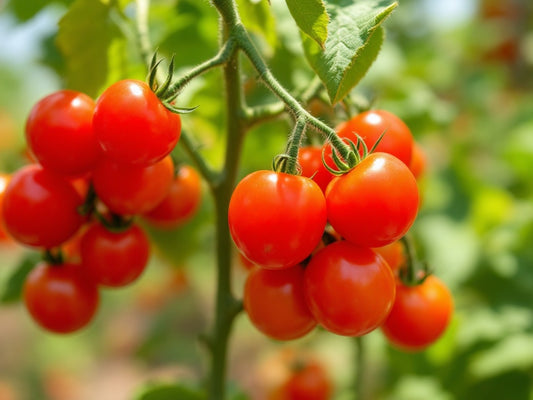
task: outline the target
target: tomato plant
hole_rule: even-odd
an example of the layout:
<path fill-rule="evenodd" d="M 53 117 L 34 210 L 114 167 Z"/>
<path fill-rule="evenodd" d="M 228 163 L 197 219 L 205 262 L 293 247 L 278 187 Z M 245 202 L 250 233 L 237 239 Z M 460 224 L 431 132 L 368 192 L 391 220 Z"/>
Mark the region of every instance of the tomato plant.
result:
<path fill-rule="evenodd" d="M 317 361 L 311 360 L 305 360 L 300 363 L 296 362 L 287 380 L 282 386 L 275 397 L 271 400 L 327 400 L 332 399 L 333 389 L 331 379 L 325 367 Z"/>
<path fill-rule="evenodd" d="M 306 177 L 308 177 L 315 181 L 325 193 L 327 186 L 334 176 L 326 169 L 322 160 L 323 146 L 314 146 L 310 145 L 299 148 L 298 161 L 301 168 L 301 174 Z"/>

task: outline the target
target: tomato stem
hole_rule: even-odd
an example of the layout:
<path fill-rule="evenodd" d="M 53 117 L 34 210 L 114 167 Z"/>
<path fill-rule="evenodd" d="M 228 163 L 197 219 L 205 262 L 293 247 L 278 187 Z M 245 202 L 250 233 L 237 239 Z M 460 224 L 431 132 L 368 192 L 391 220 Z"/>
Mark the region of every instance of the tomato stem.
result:
<path fill-rule="evenodd" d="M 426 263 L 419 260 L 411 235 L 407 234 L 400 239 L 405 248 L 406 260 L 405 264 L 401 268 L 399 272 L 400 280 L 401 278 L 403 284 L 407 286 L 415 286 L 424 282 L 424 281 L 430 273 L 429 269 Z"/>

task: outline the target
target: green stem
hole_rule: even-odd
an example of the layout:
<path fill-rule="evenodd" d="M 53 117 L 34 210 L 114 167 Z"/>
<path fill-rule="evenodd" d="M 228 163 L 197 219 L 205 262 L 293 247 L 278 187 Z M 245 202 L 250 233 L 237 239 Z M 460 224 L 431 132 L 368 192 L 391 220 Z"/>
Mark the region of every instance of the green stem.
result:
<path fill-rule="evenodd" d="M 247 107 L 244 111 L 244 117 L 247 122 L 247 126 L 250 127 L 276 118 L 283 114 L 286 110 L 286 104 L 280 101 L 275 103 L 251 107 Z"/>
<path fill-rule="evenodd" d="M 363 337 L 354 337 L 356 350 L 355 361 L 356 366 L 355 377 L 355 387 L 354 391 L 355 395 L 355 400 L 365 400 L 366 396 L 364 384 L 366 380 L 365 373 L 365 352 L 364 341 Z"/>
<path fill-rule="evenodd" d="M 148 23 L 148 15 L 150 0 L 136 0 L 136 29 L 137 39 L 139 44 L 139 48 L 141 56 L 145 65 L 149 66 L 151 62 L 152 54 L 152 46 L 150 41 Z"/>
<path fill-rule="evenodd" d="M 283 168 L 283 172 L 290 174 L 298 174 L 297 168 L 298 166 L 298 152 L 306 126 L 305 119 L 301 118 L 297 120 L 291 136 L 288 141 L 287 152 L 288 157 L 287 162 L 285 168 Z"/>

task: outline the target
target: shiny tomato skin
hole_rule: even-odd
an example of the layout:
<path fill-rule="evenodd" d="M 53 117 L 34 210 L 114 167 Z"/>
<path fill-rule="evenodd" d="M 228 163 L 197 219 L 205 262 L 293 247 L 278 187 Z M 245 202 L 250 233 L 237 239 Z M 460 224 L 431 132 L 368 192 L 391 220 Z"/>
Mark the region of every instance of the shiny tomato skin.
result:
<path fill-rule="evenodd" d="M 5 190 L 11 178 L 11 174 L 0 173 L 0 210 L 2 209 L 3 198 L 4 196 Z M 3 219 L 3 215 L 0 211 L 0 243 L 2 241 L 9 240 L 9 237 L 5 230 L 4 225 Z"/>
<path fill-rule="evenodd" d="M 50 248 L 60 245 L 76 233 L 85 219 L 78 211 L 79 207 L 83 204 L 83 200 L 69 181 L 49 172 L 39 165 L 33 164 L 22 168 L 13 174 L 4 194 L 2 208 L 5 230 L 19 243 L 30 246 Z"/>
<path fill-rule="evenodd" d="M 336 128 L 337 134 L 341 137 L 350 139 L 356 144 L 358 134 L 363 139 L 368 149 L 371 149 L 378 139 L 381 134 L 385 133 L 381 141 L 378 145 L 375 151 L 388 153 L 393 155 L 408 165 L 410 164 L 414 140 L 411 132 L 407 125 L 397 116 L 385 110 L 368 110 L 353 117 Z"/>
<path fill-rule="evenodd" d="M 143 215 L 143 218 L 153 225 L 165 229 L 169 229 L 177 227 L 189 220 L 195 213 L 200 205 L 202 192 L 201 187 L 201 180 L 197 171 L 189 165 L 182 165 L 179 168 L 164 199 L 153 209 Z"/>
<path fill-rule="evenodd" d="M 172 158 L 168 156 L 150 166 L 129 165 L 121 163 L 117 163 L 109 159 L 102 159 L 93 172 L 92 181 L 96 192 L 99 198 L 112 212 L 124 215 L 130 215 L 146 213 L 154 208 L 164 199 L 171 185 L 174 174 L 174 166 Z"/>
<path fill-rule="evenodd" d="M 423 148 L 419 144 L 415 142 L 413 146 L 412 155 L 411 161 L 409 165 L 409 168 L 417 180 L 421 178 L 425 173 L 427 169 L 427 157 Z"/>
<path fill-rule="evenodd" d="M 348 336 L 360 336 L 368 333 L 380 326 L 384 321 L 393 305 L 395 294 L 395 279 L 391 270 L 383 259 L 370 249 L 356 246 L 346 241 L 339 241 L 331 244 L 320 250 L 312 257 L 305 270 L 304 288 L 308 306 L 318 323 L 327 330 L 339 335 Z"/>
<path fill-rule="evenodd" d="M 267 268 L 275 269 L 291 267 L 307 258 L 320 241 L 326 224 L 326 206 L 324 196 L 318 185 L 310 179 L 305 177 L 270 171 L 260 170 L 250 174 L 240 181 L 233 193 L 230 201 L 228 215 L 230 232 L 235 243 L 244 256 L 254 263 Z"/>
<path fill-rule="evenodd" d="M 441 280 L 430 274 L 421 285 L 413 286 L 407 286 L 398 281 L 395 301 L 391 311 L 381 328 L 389 342 L 400 349 L 408 351 L 421 351 L 436 341 L 444 333 L 452 316 L 454 307 L 451 293 Z"/>
<path fill-rule="evenodd" d="M 333 390 L 331 380 L 324 367 L 317 362 L 308 362 L 293 372 L 283 386 L 281 392 L 283 393 L 280 399 L 289 400 L 327 400 L 331 399 Z"/>
<path fill-rule="evenodd" d="M 302 176 L 309 177 L 319 185 L 324 193 L 327 187 L 327 186 L 334 176 L 327 170 L 322 161 L 322 152 L 323 146 L 304 146 L 299 149 L 298 160 L 300 166 L 302 170 L 301 172 Z M 324 155 L 326 159 L 326 152 Z"/>
<path fill-rule="evenodd" d="M 404 246 L 401 241 L 396 241 L 381 247 L 372 248 L 375 252 L 385 259 L 385 260 L 394 273 L 397 274 L 399 270 L 406 262 L 406 256 Z"/>
<path fill-rule="evenodd" d="M 373 153 L 360 162 L 357 166 L 347 173 L 334 179 L 328 186 L 326 193 L 328 220 L 334 229 L 346 240 L 358 245 L 366 247 L 381 247 L 399 239 L 409 230 L 417 215 L 419 204 L 419 194 L 416 180 L 406 165 L 390 154 L 384 153 Z"/>
<path fill-rule="evenodd" d="M 123 287 L 137 280 L 143 272 L 148 262 L 150 251 L 150 243 L 145 233 L 138 225 L 134 224 L 123 230 L 111 231 L 97 221 L 87 229 L 81 238 L 80 249 L 82 264 L 87 273 L 97 284 L 108 287 Z"/>
<path fill-rule="evenodd" d="M 300 264 L 289 268 L 278 270 L 270 270 L 259 267 L 255 267 L 249 272 L 244 289 L 244 308 L 255 327 L 264 334 L 276 340 L 290 340 L 302 337 L 315 328 L 316 322 L 306 304 L 303 287 L 304 271 Z"/>
<path fill-rule="evenodd" d="M 162 159 L 170 153 L 178 141 L 181 133 L 181 120 L 179 115 L 168 110 L 145 82 L 134 80 L 121 80 L 108 87 L 97 100 L 93 120 L 95 135 L 106 156 L 118 162 L 145 165 L 150 165 Z"/>
<path fill-rule="evenodd" d="M 40 100 L 32 109 L 26 121 L 26 140 L 32 153 L 41 165 L 58 174 L 73 176 L 81 175 L 90 172 L 97 162 L 101 154 L 101 150 L 94 133 L 92 125 L 95 103 L 90 97 L 80 92 L 69 90 L 60 90 L 49 95 Z"/>
<path fill-rule="evenodd" d="M 99 300 L 99 295 L 96 285 L 84 275 L 79 265 L 67 263 L 59 265 L 52 265 L 42 262 L 35 267 L 26 278 L 23 289 L 23 296 L 24 304 L 32 317 L 42 328 L 55 333 L 69 333 L 79 330 L 87 325 L 93 318 L 98 308 Z"/>

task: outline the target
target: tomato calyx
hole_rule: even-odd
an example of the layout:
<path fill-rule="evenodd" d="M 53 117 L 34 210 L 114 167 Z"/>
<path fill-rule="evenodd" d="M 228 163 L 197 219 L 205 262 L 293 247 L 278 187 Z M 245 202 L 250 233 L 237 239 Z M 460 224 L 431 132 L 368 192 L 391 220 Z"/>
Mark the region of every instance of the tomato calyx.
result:
<path fill-rule="evenodd" d="M 90 183 L 87 192 L 84 202 L 81 206 L 79 206 L 77 211 L 81 215 L 86 217 L 90 217 L 95 211 L 97 196 L 96 192 L 92 183 Z"/>
<path fill-rule="evenodd" d="M 42 256 L 42 260 L 51 266 L 59 266 L 63 264 L 65 260 L 63 252 L 60 248 L 56 248 L 54 249 L 47 249 L 43 251 Z"/>
<path fill-rule="evenodd" d="M 408 234 L 399 239 L 405 248 L 406 258 L 406 262 L 399 270 L 399 277 L 403 284 L 410 287 L 421 285 L 432 273 L 428 263 L 425 261 L 419 259 L 415 250 L 415 247 L 411 238 Z"/>
<path fill-rule="evenodd" d="M 110 212 L 105 215 L 97 211 L 95 214 L 98 220 L 107 230 L 111 232 L 116 233 L 124 232 L 132 226 L 133 222 L 133 217 L 126 217 L 120 214 Z"/>

